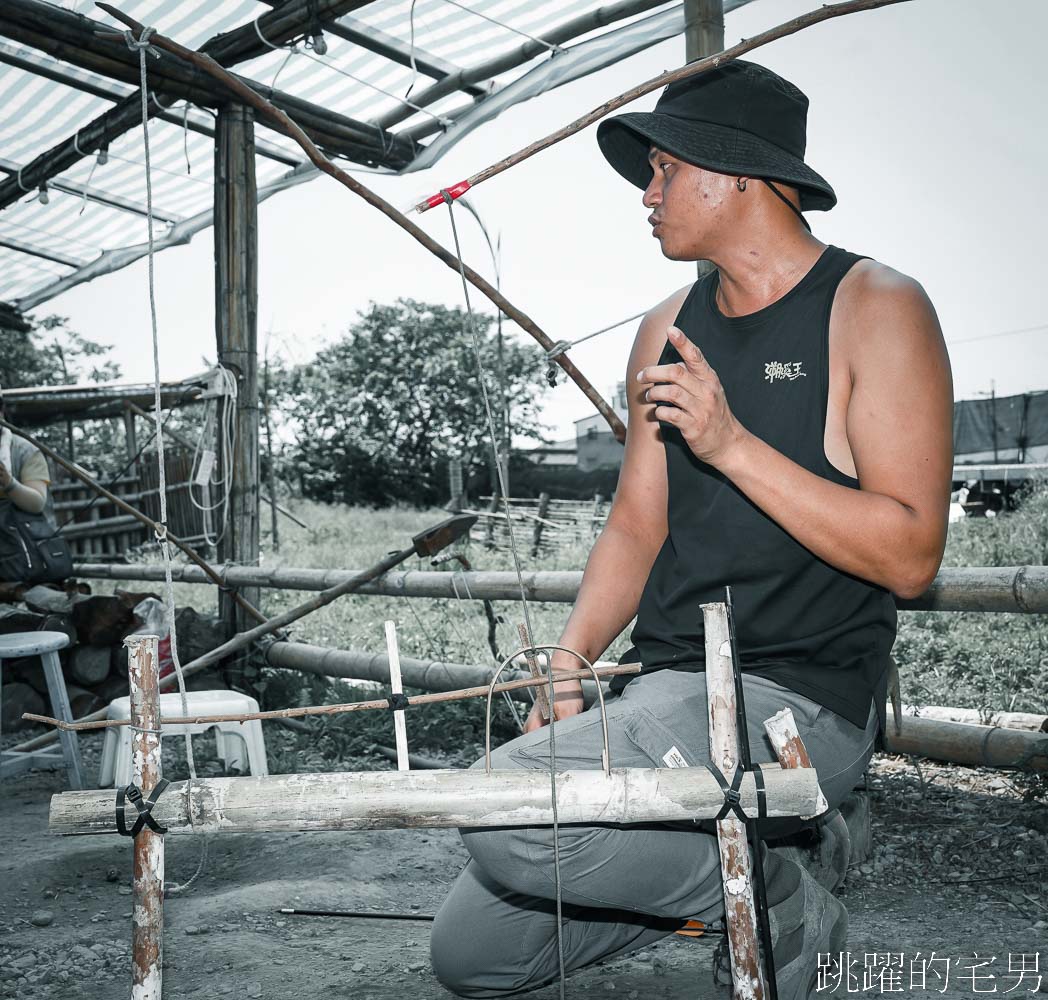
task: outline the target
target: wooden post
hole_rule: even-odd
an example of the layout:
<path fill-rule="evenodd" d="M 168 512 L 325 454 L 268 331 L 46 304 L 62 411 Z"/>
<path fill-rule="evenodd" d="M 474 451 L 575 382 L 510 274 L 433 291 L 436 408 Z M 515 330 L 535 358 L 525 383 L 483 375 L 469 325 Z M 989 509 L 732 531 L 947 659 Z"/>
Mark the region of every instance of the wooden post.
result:
<path fill-rule="evenodd" d="M 123 416 L 125 431 L 125 437 L 128 460 L 130 461 L 134 459 L 138 451 L 135 418 L 135 413 L 125 404 Z"/>
<path fill-rule="evenodd" d="M 269 502 L 271 517 L 271 532 L 272 544 L 274 552 L 278 552 L 280 547 L 277 505 L 276 477 L 272 436 L 270 409 L 270 398 L 271 385 L 270 381 L 268 351 L 264 363 L 264 381 L 263 390 L 264 400 L 262 414 L 263 414 L 267 453 Z"/>
<path fill-rule="evenodd" d="M 547 516 L 550 503 L 550 494 L 547 492 L 540 493 L 537 514 L 537 519 L 534 526 L 531 553 L 532 558 L 538 557 L 541 541 L 542 532 L 544 525 L 544 520 Z"/>
<path fill-rule="evenodd" d="M 396 696 L 403 693 L 398 645 L 395 622 L 388 619 L 385 623 L 385 633 L 392 695 Z M 403 709 L 393 711 L 396 748 L 398 771 L 410 770 L 405 718 Z"/>
<path fill-rule="evenodd" d="M 724 49 L 724 21 L 723 0 L 684 0 L 686 61 L 690 62 L 713 55 Z M 697 276 L 701 278 L 712 271 L 715 267 L 710 260 L 697 260 Z"/>
<path fill-rule="evenodd" d="M 214 197 L 216 334 L 219 363 L 234 373 L 238 384 L 235 449 L 230 462 L 232 481 L 225 534 L 220 547 L 219 559 L 240 565 L 257 566 L 259 553 L 259 432 L 257 358 L 257 209 L 254 155 L 253 111 L 239 104 L 219 107 L 216 131 Z M 248 627 L 247 619 L 225 592 L 220 595 L 220 612 L 231 633 Z M 242 588 L 242 595 L 255 606 L 260 599 L 256 588 Z M 223 398 L 222 407 L 232 405 L 228 398 Z"/>
<path fill-rule="evenodd" d="M 132 958 L 132 1000 L 161 1000 L 163 911 L 164 837 L 144 825 L 134 840 Z M 128 650 L 131 715 L 131 723 L 135 728 L 132 744 L 132 781 L 147 798 L 161 778 L 161 758 L 159 690 L 158 637 L 149 635 L 130 635 L 123 641 Z"/>
<path fill-rule="evenodd" d="M 602 494 L 598 492 L 594 494 L 593 508 L 591 518 L 591 532 L 593 536 L 597 536 L 600 532 L 599 521 L 603 499 Z"/>
<path fill-rule="evenodd" d="M 766 986 L 757 943 L 757 924 L 753 892 L 752 866 L 748 848 L 746 826 L 733 814 L 717 822 L 725 907 L 725 922 L 729 944 L 734 1000 L 764 1000 Z M 706 668 L 711 761 L 730 784 L 739 763 L 735 686 L 732 669 L 732 657 L 726 605 L 718 603 L 702 605 L 705 631 Z"/>

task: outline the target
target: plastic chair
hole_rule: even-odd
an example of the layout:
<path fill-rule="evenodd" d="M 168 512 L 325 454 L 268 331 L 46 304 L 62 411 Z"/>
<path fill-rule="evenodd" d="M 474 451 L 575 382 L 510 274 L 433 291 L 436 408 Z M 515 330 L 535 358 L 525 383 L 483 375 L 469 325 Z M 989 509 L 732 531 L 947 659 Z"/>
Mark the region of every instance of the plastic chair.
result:
<path fill-rule="evenodd" d="M 227 770 L 247 768 L 252 775 L 269 775 L 261 721 L 254 720 L 247 722 L 221 722 L 190 724 L 162 724 L 161 739 L 186 733 L 197 734 L 214 728 L 217 753 Z M 186 693 L 188 712 L 183 713 L 180 694 L 176 693 L 160 694 L 160 718 L 254 713 L 259 711 L 258 702 L 249 696 L 229 690 L 191 691 Z M 128 726 L 106 728 L 98 785 L 102 787 L 128 785 L 131 780 L 132 729 Z M 130 719 L 130 698 L 122 697 L 111 702 L 106 713 L 108 719 Z"/>
<path fill-rule="evenodd" d="M 49 630 L 0 635 L 0 699 L 2 699 L 2 683 L 3 661 L 39 655 L 46 681 L 52 713 L 57 718 L 70 723 L 73 719 L 58 652 L 69 645 L 69 635 Z M 83 768 L 76 731 L 58 730 L 59 746 L 25 752 L 5 751 L 0 754 L 0 778 L 9 777 L 33 768 L 58 769 L 65 768 L 68 774 L 70 788 L 78 790 L 84 788 Z"/>

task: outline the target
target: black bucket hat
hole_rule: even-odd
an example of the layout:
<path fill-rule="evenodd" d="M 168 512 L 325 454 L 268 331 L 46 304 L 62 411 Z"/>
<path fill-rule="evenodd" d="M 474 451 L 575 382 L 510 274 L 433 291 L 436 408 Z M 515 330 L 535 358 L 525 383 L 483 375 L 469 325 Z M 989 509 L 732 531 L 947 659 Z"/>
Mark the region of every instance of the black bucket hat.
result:
<path fill-rule="evenodd" d="M 596 132 L 601 151 L 617 172 L 639 188 L 646 188 L 653 174 L 647 155 L 652 145 L 678 158 L 713 171 L 778 181 L 798 188 L 802 210 L 831 210 L 837 198 L 830 184 L 804 162 L 808 99 L 796 86 L 761 65 L 737 59 L 718 69 L 674 83 L 665 88 L 653 111 L 628 113 L 603 121 Z"/>

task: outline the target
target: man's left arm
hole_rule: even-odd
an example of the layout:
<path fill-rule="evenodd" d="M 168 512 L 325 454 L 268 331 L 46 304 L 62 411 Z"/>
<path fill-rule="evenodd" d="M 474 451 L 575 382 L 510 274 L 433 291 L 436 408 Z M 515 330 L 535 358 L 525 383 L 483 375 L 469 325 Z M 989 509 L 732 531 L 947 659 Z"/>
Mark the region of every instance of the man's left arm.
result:
<path fill-rule="evenodd" d="M 696 347 L 682 335 L 669 337 L 683 358 L 683 366 L 663 366 L 640 373 L 641 381 L 670 381 L 649 390 L 649 400 L 672 402 L 675 407 L 657 407 L 657 418 L 676 424 L 696 456 L 714 466 L 795 539 L 833 567 L 882 586 L 904 598 L 915 597 L 927 589 L 939 567 L 945 543 L 952 462 L 952 387 L 948 357 L 934 309 L 918 282 L 878 265 L 852 287 L 841 334 L 852 384 L 846 419 L 847 436 L 861 488 L 844 487 L 810 472 L 747 431 L 735 420 L 716 375 Z"/>

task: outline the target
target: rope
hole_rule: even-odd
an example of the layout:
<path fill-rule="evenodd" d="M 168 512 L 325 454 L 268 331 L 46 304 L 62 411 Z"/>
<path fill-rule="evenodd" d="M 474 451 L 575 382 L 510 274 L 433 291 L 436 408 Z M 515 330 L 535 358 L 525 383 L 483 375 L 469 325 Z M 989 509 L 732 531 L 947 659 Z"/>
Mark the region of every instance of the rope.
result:
<path fill-rule="evenodd" d="M 454 200 L 447 190 L 443 188 L 441 195 L 447 204 L 466 308 L 468 330 L 476 362 L 487 427 L 507 520 L 507 528 L 511 554 L 518 583 L 525 622 L 530 644 L 535 641 L 512 520 L 504 468 L 499 455 L 497 434 L 486 383 L 484 364 L 467 282 L 454 210 Z M 556 937 L 558 956 L 559 1000 L 564 1000 L 566 979 L 562 922 L 562 884 L 559 841 L 559 821 L 556 784 L 555 694 L 552 666 L 549 667 L 548 676 L 550 718 L 549 722 L 550 774 L 556 906 Z"/>
<path fill-rule="evenodd" d="M 166 467 L 163 429 L 158 327 L 155 290 L 154 239 L 150 150 L 148 129 L 149 117 L 148 104 L 147 53 L 159 57 L 159 52 L 148 42 L 155 28 L 145 26 L 137 40 L 131 31 L 123 33 L 128 47 L 139 54 L 141 104 L 145 168 L 148 246 L 148 284 L 154 377 L 154 420 L 157 445 L 159 498 L 160 515 L 156 531 L 157 541 L 164 558 L 165 576 L 165 593 L 171 655 L 177 679 L 183 716 L 189 716 L 184 676 L 178 653 L 171 555 L 167 537 L 167 510 Z M 186 807 L 192 826 L 196 825 L 192 805 L 192 789 L 197 777 L 190 732 L 184 734 L 189 779 L 186 784 Z M 165 887 L 165 893 L 171 895 L 187 891 L 203 872 L 208 852 L 207 837 L 202 840 L 201 854 L 196 870 L 189 880 L 181 885 Z"/>
<path fill-rule="evenodd" d="M 444 0 L 448 3 L 468 13 L 472 14 L 506 30 L 526 38 L 544 47 L 555 55 L 563 51 L 560 46 L 553 44 L 531 34 L 464 5 L 456 0 Z"/>

